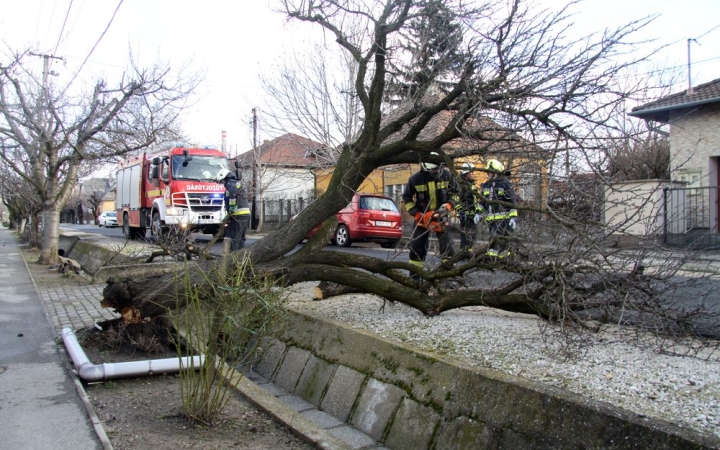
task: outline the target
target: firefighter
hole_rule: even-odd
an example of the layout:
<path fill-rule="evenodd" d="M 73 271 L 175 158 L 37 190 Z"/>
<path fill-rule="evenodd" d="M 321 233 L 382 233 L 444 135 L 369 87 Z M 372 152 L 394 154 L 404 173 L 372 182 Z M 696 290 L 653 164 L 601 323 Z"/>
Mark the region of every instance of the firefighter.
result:
<path fill-rule="evenodd" d="M 410 245 L 409 263 L 422 269 L 429 247 L 430 232 L 435 232 L 439 243 L 441 257 L 444 261 L 455 255 L 451 235 L 441 227 L 431 225 L 429 219 L 436 212 L 445 215 L 455 207 L 450 192 L 457 190 L 456 184 L 449 170 L 442 163 L 438 164 L 428 161 L 422 161 L 418 172 L 411 175 L 402 195 L 406 210 L 414 219 L 415 225 L 413 229 Z M 420 277 L 411 271 L 411 277 L 416 280 Z M 429 155 L 439 158 L 438 154 L 434 152 Z"/>
<path fill-rule="evenodd" d="M 481 195 L 479 190 L 475 183 L 474 165 L 465 162 L 461 167 L 458 200 L 455 207 L 460 225 L 460 244 L 461 248 L 468 248 L 472 246 L 475 241 L 477 232 L 477 226 L 481 219 L 484 208 L 481 203 Z"/>
<path fill-rule="evenodd" d="M 491 244 L 487 251 L 488 256 L 502 258 L 510 255 L 506 241 L 502 238 L 516 230 L 518 224 L 517 211 L 514 207 L 516 200 L 513 187 L 506 175 L 504 165 L 498 160 L 492 159 L 487 162 L 488 180 L 482 184 L 480 190 L 482 203 L 486 211 L 485 219 L 488 224 Z M 506 203 L 501 205 L 498 201 Z M 497 236 L 501 238 L 496 241 Z"/>
<path fill-rule="evenodd" d="M 249 206 L 242 183 L 234 173 L 226 169 L 221 169 L 217 176 L 216 181 L 224 184 L 225 190 L 224 199 L 225 209 L 229 215 L 229 219 L 225 233 L 226 237 L 231 239 L 231 252 L 244 247 L 246 232 L 249 224 L 251 212 Z"/>

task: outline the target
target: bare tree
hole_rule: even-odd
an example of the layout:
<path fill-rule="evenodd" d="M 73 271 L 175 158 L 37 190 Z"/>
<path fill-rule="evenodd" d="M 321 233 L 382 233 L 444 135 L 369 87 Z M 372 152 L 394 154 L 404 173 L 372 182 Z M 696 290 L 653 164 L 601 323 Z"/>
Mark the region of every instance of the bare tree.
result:
<path fill-rule="evenodd" d="M 190 92 L 198 81 L 192 76 L 175 78 L 169 66 L 158 65 L 145 70 L 132 64 L 125 76 L 112 88 L 106 80 L 97 80 L 91 90 L 76 97 L 70 94 L 72 86 L 55 86 L 48 81 L 47 74 L 36 75 L 30 70 L 26 54 L 14 54 L 13 59 L 0 67 L 0 135 L 2 142 L 0 157 L 5 165 L 30 186 L 41 205 L 42 237 L 40 263 L 51 263 L 57 260 L 60 213 L 67 201 L 77 180 L 90 165 L 144 149 L 151 145 L 178 136 L 173 126 Z"/>
<path fill-rule="evenodd" d="M 546 168 L 552 176 L 562 154 L 572 155 L 587 171 L 602 175 L 606 137 L 622 131 L 612 118 L 624 112 L 625 100 L 640 94 L 641 85 L 620 85 L 615 81 L 643 60 L 628 56 L 633 33 L 651 21 L 642 19 L 592 37 L 569 38 L 568 6 L 557 12 L 536 10 L 521 0 L 480 2 L 396 0 L 374 1 L 282 0 L 288 18 L 320 26 L 357 65 L 352 91 L 362 108 L 360 131 L 338 145 L 340 152 L 328 190 L 286 226 L 248 248 L 256 270 L 275 275 L 279 282 L 290 284 L 310 280 L 330 282 L 412 306 L 430 316 L 463 306 L 478 305 L 532 314 L 563 324 L 562 330 L 595 329 L 600 322 L 629 323 L 663 331 L 699 332 L 687 318 L 694 313 L 677 306 L 670 281 L 680 264 L 665 261 L 650 270 L 644 260 L 650 250 L 644 246 L 628 252 L 604 245 L 610 229 L 591 217 L 552 209 L 545 201 L 523 206 L 538 216 L 521 224 L 521 232 L 508 238 L 514 257 L 500 260 L 486 256 L 487 243 L 459 253 L 447 264 L 427 262 L 422 271 L 401 259 L 381 260 L 354 254 L 320 251 L 327 241 L 332 221 L 298 252 L 288 253 L 320 220 L 330 218 L 344 206 L 369 173 L 382 166 L 416 162 L 434 152 L 451 166 L 454 157 L 498 155 L 521 168 L 533 154 L 537 171 Z M 172 276 L 162 280 L 110 284 L 105 292 L 105 304 L 118 305 L 131 300 L 142 315 L 158 314 L 173 301 L 165 292 L 174 292 Z M 389 69 L 417 59 L 425 51 L 430 55 L 453 51 L 453 57 L 427 59 L 427 70 L 410 78 L 411 83 L 392 83 Z M 428 38 L 434 26 L 446 31 L 449 25 L 457 26 L 459 39 L 445 47 Z M 443 20 L 438 22 L 428 14 L 441 4 Z M 424 279 L 418 284 L 407 275 L 412 271 Z M 549 183 L 539 178 L 538 190 L 545 192 Z M 438 67 L 430 61 L 445 61 L 452 66 Z M 409 32 L 420 24 L 427 28 L 418 33 Z M 389 95 L 397 106 L 389 111 Z"/>
<path fill-rule="evenodd" d="M 101 207 L 105 193 L 106 192 L 100 191 L 93 191 L 87 198 L 87 202 L 93 215 L 93 223 L 97 224 L 98 218 L 101 212 Z"/>
<path fill-rule="evenodd" d="M 0 169 L 0 195 L 9 213 L 10 228 L 15 229 L 23 236 L 28 229 L 28 240 L 34 247 L 39 241 L 39 229 L 31 223 L 30 229 L 26 228 L 29 218 L 34 218 L 36 223 L 41 209 L 40 204 L 35 197 L 31 187 L 25 180 L 3 165 Z"/>
<path fill-rule="evenodd" d="M 670 146 L 667 136 L 649 131 L 643 140 L 633 142 L 628 140 L 618 143 L 609 150 L 609 159 L 608 174 L 611 179 L 615 181 L 641 180 L 648 179 L 670 179 Z"/>

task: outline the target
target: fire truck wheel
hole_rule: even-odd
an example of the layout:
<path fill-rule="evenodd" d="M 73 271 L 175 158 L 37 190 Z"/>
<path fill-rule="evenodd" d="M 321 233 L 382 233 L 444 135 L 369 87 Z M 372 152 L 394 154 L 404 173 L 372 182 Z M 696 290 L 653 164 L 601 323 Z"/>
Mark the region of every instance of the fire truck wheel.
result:
<path fill-rule="evenodd" d="M 155 211 L 152 216 L 151 233 L 153 237 L 157 238 L 161 238 L 166 230 L 163 226 L 161 221 L 159 212 Z"/>
<path fill-rule="evenodd" d="M 123 218 L 123 223 L 122 227 L 123 231 L 123 234 L 126 239 L 131 239 L 130 233 L 130 229 L 128 220 L 128 216 L 126 213 Z"/>

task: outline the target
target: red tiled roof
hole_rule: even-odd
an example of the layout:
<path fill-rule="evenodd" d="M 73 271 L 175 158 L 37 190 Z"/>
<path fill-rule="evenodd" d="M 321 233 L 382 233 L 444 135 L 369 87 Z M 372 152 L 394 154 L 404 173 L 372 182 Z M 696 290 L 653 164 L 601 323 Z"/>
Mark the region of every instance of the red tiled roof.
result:
<path fill-rule="evenodd" d="M 688 107 L 720 102 L 720 78 L 694 87 L 690 93 L 685 90 L 633 108 L 629 114 L 636 117 L 664 122 L 668 122 L 670 111 Z"/>
<path fill-rule="evenodd" d="M 511 130 L 502 126 L 488 117 L 479 117 L 470 120 L 466 126 L 467 136 L 456 138 L 444 144 L 441 149 L 453 157 L 458 157 L 468 153 L 490 154 L 513 153 L 524 153 L 533 148 L 531 143 L 519 136 Z M 433 116 L 416 138 L 420 141 L 430 141 L 439 135 L 450 123 L 455 113 L 445 110 Z M 402 139 L 417 119 L 413 119 L 409 125 L 404 125 L 401 130 L 388 136 L 382 144 L 386 145 Z M 406 104 L 386 115 L 383 119 L 383 124 L 396 120 L 411 107 Z"/>
<path fill-rule="evenodd" d="M 272 140 L 263 142 L 258 148 L 261 163 L 266 166 L 287 167 L 301 167 L 316 166 L 318 163 L 317 152 L 327 152 L 327 149 L 322 144 L 294 134 L 286 134 Z M 242 161 L 244 165 L 252 165 L 254 153 L 252 149 L 239 155 L 238 160 Z"/>

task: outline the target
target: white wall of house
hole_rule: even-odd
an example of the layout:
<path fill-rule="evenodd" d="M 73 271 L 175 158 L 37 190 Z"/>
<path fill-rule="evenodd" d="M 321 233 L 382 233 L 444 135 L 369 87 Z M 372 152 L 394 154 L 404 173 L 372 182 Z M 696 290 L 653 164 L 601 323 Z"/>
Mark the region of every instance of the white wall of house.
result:
<path fill-rule="evenodd" d="M 719 185 L 718 180 L 718 170 L 720 163 L 720 102 L 694 109 L 689 108 L 673 112 L 671 116 L 670 135 L 671 161 L 672 180 L 687 182 L 687 187 L 694 188 Z M 707 205 L 703 212 L 703 221 L 709 229 L 717 230 L 718 218 L 718 192 L 714 189 L 701 189 L 693 192 L 700 196 L 694 199 L 697 204 Z"/>
<path fill-rule="evenodd" d="M 289 199 L 301 197 L 307 198 L 309 194 L 314 192 L 315 182 L 315 178 L 313 172 L 306 168 L 263 167 L 261 173 L 261 185 L 263 188 L 263 199 Z"/>
<path fill-rule="evenodd" d="M 605 189 L 605 201 L 604 220 L 611 235 L 618 237 L 632 237 L 659 236 L 665 234 L 665 213 L 663 189 L 667 187 L 682 187 L 685 183 L 675 183 L 663 180 L 640 180 L 612 184 Z M 675 217 L 670 214 L 667 221 L 682 220 L 682 217 Z"/>
<path fill-rule="evenodd" d="M 717 179 L 710 179 L 712 158 L 720 157 L 720 104 L 713 104 L 694 110 L 689 108 L 671 113 L 670 138 L 672 180 L 688 182 L 689 187 L 712 186 L 717 185 Z"/>

